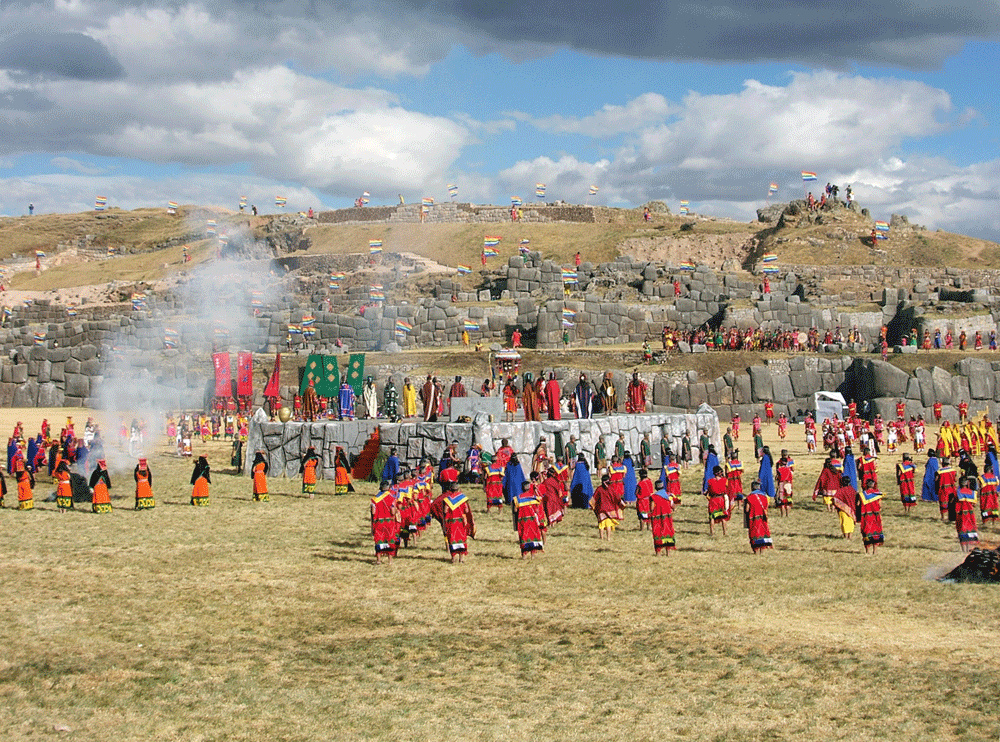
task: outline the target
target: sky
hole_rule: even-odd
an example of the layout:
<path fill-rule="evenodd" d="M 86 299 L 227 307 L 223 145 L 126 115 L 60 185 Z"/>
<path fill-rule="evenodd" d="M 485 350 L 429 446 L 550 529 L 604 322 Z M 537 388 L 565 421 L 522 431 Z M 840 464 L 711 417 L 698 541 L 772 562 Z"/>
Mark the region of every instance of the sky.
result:
<path fill-rule="evenodd" d="M 244 195 L 264 213 L 276 213 L 275 196 L 285 196 L 289 211 L 346 207 L 367 191 L 372 205 L 449 199 L 448 185 L 458 185 L 457 201 L 508 204 L 514 195 L 533 203 L 537 183 L 545 183 L 545 200 L 632 207 L 662 199 L 676 212 L 682 199 L 696 212 L 749 221 L 766 200 L 769 183 L 779 184 L 773 202 L 799 198 L 829 182 L 852 187 L 858 201 L 880 220 L 898 212 L 926 226 L 1000 241 L 1000 102 L 990 78 L 1000 59 L 1000 3 L 958 5 L 940 0 L 856 0 L 849 4 L 794 0 L 643 1 L 551 0 L 492 2 L 464 0 L 213 0 L 154 4 L 73 0 L 41 3 L 1 0 L 0 13 L 0 215 L 77 211 L 92 209 L 96 195 L 121 208 L 165 207 L 168 201 L 235 208 Z M 818 183 L 803 184 L 801 171 L 816 172 Z"/>

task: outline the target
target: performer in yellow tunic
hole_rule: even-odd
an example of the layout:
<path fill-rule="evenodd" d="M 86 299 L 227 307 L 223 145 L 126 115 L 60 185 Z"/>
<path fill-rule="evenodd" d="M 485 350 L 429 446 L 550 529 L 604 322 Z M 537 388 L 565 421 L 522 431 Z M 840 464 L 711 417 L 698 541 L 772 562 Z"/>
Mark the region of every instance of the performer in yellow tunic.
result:
<path fill-rule="evenodd" d="M 403 418 L 414 417 L 417 413 L 417 403 L 416 390 L 408 377 L 404 379 L 404 384 L 402 389 L 403 409 Z"/>
<path fill-rule="evenodd" d="M 155 508 L 155 501 L 152 490 L 152 485 L 153 477 L 146 458 L 140 458 L 134 472 L 134 477 L 136 485 L 135 492 L 135 510 L 150 509 Z"/>
<path fill-rule="evenodd" d="M 70 478 L 70 469 L 67 460 L 61 460 L 53 473 L 57 482 L 56 501 L 60 512 L 64 512 L 69 509 L 73 509 L 73 505 L 72 488 Z"/>

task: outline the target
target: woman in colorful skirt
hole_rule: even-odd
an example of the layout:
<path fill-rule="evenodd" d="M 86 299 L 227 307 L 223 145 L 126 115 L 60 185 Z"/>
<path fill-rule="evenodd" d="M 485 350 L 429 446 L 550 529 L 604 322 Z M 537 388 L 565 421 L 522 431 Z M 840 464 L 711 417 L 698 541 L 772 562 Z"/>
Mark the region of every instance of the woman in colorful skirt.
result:
<path fill-rule="evenodd" d="M 959 541 L 963 552 L 969 552 L 979 544 L 976 516 L 977 499 L 976 494 L 971 488 L 972 482 L 967 478 L 963 478 L 955 498 L 954 508 L 956 529 Z"/>
<path fill-rule="evenodd" d="M 350 476 L 351 469 L 345 452 L 342 447 L 337 447 L 335 457 L 335 494 L 340 495 L 355 491 Z"/>
<path fill-rule="evenodd" d="M 17 458 L 14 463 L 15 475 L 17 481 L 18 499 L 18 510 L 29 510 L 34 508 L 33 497 L 33 488 L 35 484 L 33 476 L 31 472 L 26 470 L 23 459 Z"/>
<path fill-rule="evenodd" d="M 850 540 L 855 529 L 857 492 L 851 485 L 851 479 L 847 476 L 841 476 L 839 488 L 834 492 L 832 500 L 834 509 L 837 512 L 843 538 Z"/>
<path fill-rule="evenodd" d="M 196 506 L 209 506 L 210 467 L 206 457 L 202 456 L 196 461 L 191 478 L 191 483 L 193 487 L 191 499 L 191 505 Z"/>
<path fill-rule="evenodd" d="M 670 495 L 666 492 L 662 480 L 657 480 L 654 492 L 650 499 L 650 521 L 655 553 L 657 555 L 664 554 L 668 556 L 670 551 L 676 550 L 674 525 L 672 518 L 673 503 Z"/>
<path fill-rule="evenodd" d="M 96 467 L 91 476 L 89 484 L 93 492 L 92 501 L 92 508 L 94 513 L 105 514 L 112 512 L 112 506 L 110 500 L 111 481 L 107 468 L 105 459 L 98 460 Z"/>
<path fill-rule="evenodd" d="M 252 478 L 253 482 L 252 493 L 252 499 L 256 502 L 269 502 L 269 496 L 267 480 L 267 476 L 269 469 L 269 464 L 266 459 L 263 451 L 257 451 L 254 460 L 252 467 Z"/>
<path fill-rule="evenodd" d="M 881 514 L 881 504 L 882 494 L 877 490 L 875 480 L 870 478 L 865 481 L 862 491 L 858 493 L 856 504 L 856 516 L 859 524 L 866 553 L 874 554 L 878 545 L 884 544 L 884 537 Z"/>
<path fill-rule="evenodd" d="M 135 509 L 140 510 L 151 509 L 155 507 L 155 501 L 152 489 L 153 476 L 150 469 L 146 458 L 140 458 L 134 470 L 135 490 Z"/>
<path fill-rule="evenodd" d="M 57 482 L 56 499 L 58 509 L 62 512 L 73 509 L 73 498 L 69 464 L 64 460 L 60 460 L 54 471 L 53 475 Z"/>
<path fill-rule="evenodd" d="M 315 497 L 316 484 L 317 480 L 316 470 L 320 462 L 319 456 L 313 447 L 309 447 L 307 451 L 302 458 L 300 466 L 300 472 L 302 476 L 302 493 L 308 495 L 311 499 Z"/>
<path fill-rule="evenodd" d="M 764 550 L 774 548 L 768 522 L 768 513 L 769 497 L 761 488 L 760 482 L 756 480 L 751 484 L 751 491 L 744 500 L 744 523 L 748 531 L 749 543 L 754 554 L 758 554 Z"/>

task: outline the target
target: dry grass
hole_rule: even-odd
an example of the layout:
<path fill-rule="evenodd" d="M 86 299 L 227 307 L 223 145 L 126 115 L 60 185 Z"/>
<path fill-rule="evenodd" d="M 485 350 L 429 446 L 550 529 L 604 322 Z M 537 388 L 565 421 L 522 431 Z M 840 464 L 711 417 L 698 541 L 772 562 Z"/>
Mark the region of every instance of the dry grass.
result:
<path fill-rule="evenodd" d="M 7 640 L 0 664 L 0 729 L 9 741 L 44 737 L 63 724 L 82 740 L 552 739 L 851 740 L 887 735 L 899 740 L 995 740 L 996 720 L 981 696 L 992 687 L 998 593 L 995 587 L 944 585 L 925 579 L 929 570 L 943 570 L 960 560 L 953 527 L 940 523 L 932 506 L 904 518 L 892 487 L 884 508 L 888 545 L 874 557 L 864 557 L 860 542 L 839 539 L 836 519 L 801 494 L 789 520 L 771 519 L 776 550 L 754 558 L 736 521 L 727 537 L 709 538 L 693 472 L 686 474 L 686 499 L 676 519 L 680 552 L 654 560 L 649 536 L 632 530 L 634 521 L 609 546 L 597 540 L 591 517 L 575 510 L 552 534 L 543 558 L 521 563 L 508 517 L 482 514 L 482 494 L 472 489 L 480 535 L 465 566 L 450 566 L 434 528 L 390 567 L 374 567 L 367 529 L 367 483 L 358 494 L 335 498 L 325 482 L 316 501 L 301 498 L 296 481 L 272 480 L 272 503 L 253 506 L 247 480 L 221 474 L 222 444 L 207 447 L 216 470 L 209 509 L 187 506 L 189 465 L 159 454 L 154 460 L 158 507 L 146 514 L 129 511 L 129 478 L 116 474 L 114 514 L 58 513 L 47 503 L 30 513 L 0 510 L 7 557 L 0 612 Z M 818 462 L 801 451 L 801 431 L 793 427 L 801 493 L 811 486 Z M 9 428 L 14 413 L 4 412 L 0 424 Z"/>

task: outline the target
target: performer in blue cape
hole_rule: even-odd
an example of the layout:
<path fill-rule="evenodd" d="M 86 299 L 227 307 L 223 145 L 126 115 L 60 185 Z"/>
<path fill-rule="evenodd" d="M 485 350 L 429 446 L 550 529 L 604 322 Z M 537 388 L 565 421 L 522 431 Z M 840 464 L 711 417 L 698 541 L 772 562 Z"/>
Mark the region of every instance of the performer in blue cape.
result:
<path fill-rule="evenodd" d="M 930 502 L 938 502 L 935 479 L 940 465 L 936 450 L 930 449 L 928 452 L 928 459 L 925 466 L 925 471 L 922 484 L 921 499 Z"/>
<path fill-rule="evenodd" d="M 988 444 L 988 449 L 985 456 L 985 463 L 992 466 L 992 471 L 999 476 L 998 472 L 1000 472 L 1000 462 L 998 462 L 997 452 L 994 444 L 991 440 Z"/>
<path fill-rule="evenodd" d="M 570 485 L 571 507 L 585 509 L 589 508 L 589 503 L 593 495 L 593 486 L 590 471 L 586 461 L 585 455 L 581 453 L 578 456 L 574 469 L 574 473 Z"/>
<path fill-rule="evenodd" d="M 623 501 L 627 503 L 633 503 L 637 500 L 636 491 L 638 482 L 632 458 L 630 452 L 626 450 L 622 462 L 626 469 L 626 472 L 623 483 L 624 487 Z"/>
<path fill-rule="evenodd" d="M 395 482 L 397 476 L 400 470 L 400 464 L 396 449 L 396 448 L 390 448 L 389 455 L 382 470 L 381 479 L 390 482 Z"/>
<path fill-rule="evenodd" d="M 587 419 L 592 417 L 594 412 L 593 405 L 594 393 L 585 373 L 581 373 L 579 382 L 574 390 L 574 396 L 577 418 Z"/>
<path fill-rule="evenodd" d="M 859 487 L 856 460 L 850 447 L 849 446 L 844 449 L 843 470 L 843 475 L 848 477 L 853 488 L 858 491 Z"/>
<path fill-rule="evenodd" d="M 26 460 L 26 467 L 30 472 L 35 472 L 35 461 L 38 450 L 38 444 L 35 438 L 29 438 L 27 443 Z"/>
<path fill-rule="evenodd" d="M 705 464 L 702 489 L 702 492 L 707 491 L 707 484 L 708 480 L 714 477 L 714 471 L 715 467 L 719 466 L 719 460 L 714 445 L 710 444 L 708 447 L 708 451 L 705 457 Z"/>
<path fill-rule="evenodd" d="M 762 453 L 758 475 L 758 479 L 760 486 L 759 490 L 765 493 L 769 498 L 774 499 L 776 494 L 774 479 L 773 463 L 772 456 L 768 446 L 763 446 Z"/>
<path fill-rule="evenodd" d="M 522 484 L 526 481 L 523 470 L 517 459 L 517 455 L 512 455 L 506 466 L 502 484 L 505 502 L 509 505 L 513 499 L 519 497 L 523 491 Z"/>
<path fill-rule="evenodd" d="M 7 448 L 7 471 L 9 472 L 13 471 L 13 461 L 18 451 L 18 446 L 16 442 L 13 438 L 11 438 Z"/>

